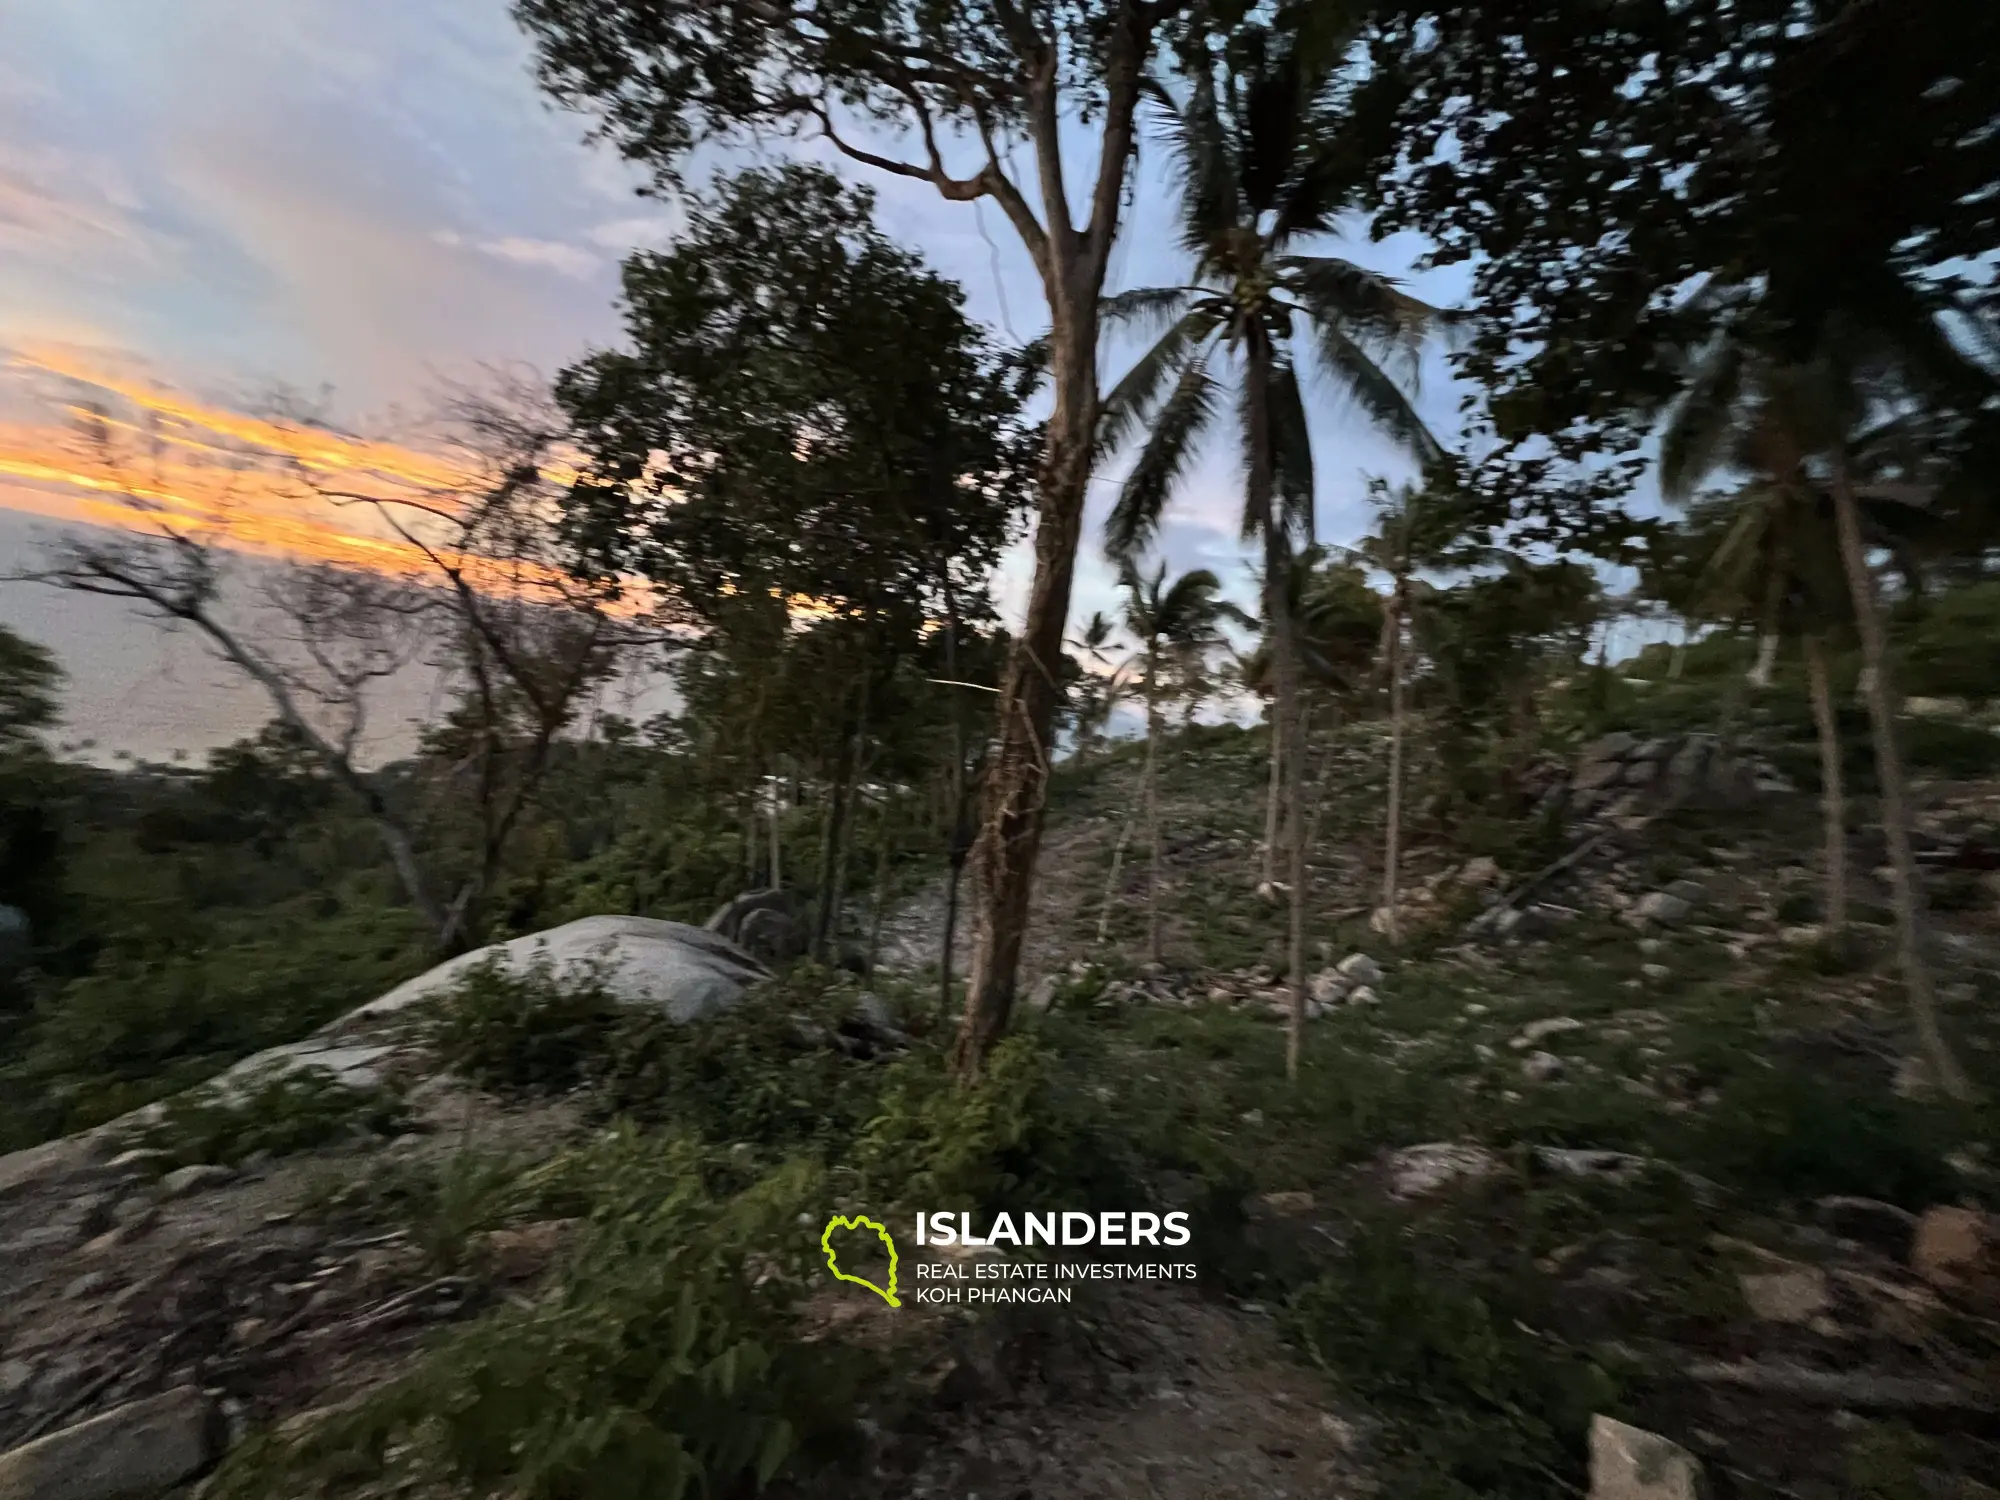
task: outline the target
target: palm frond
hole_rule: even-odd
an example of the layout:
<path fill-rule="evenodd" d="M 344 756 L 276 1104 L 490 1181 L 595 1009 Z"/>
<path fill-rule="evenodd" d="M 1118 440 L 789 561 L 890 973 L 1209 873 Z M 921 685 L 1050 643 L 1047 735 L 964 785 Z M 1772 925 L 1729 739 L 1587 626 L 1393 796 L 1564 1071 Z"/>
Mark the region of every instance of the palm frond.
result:
<path fill-rule="evenodd" d="M 1105 524 L 1105 548 L 1112 558 L 1128 558 L 1143 550 L 1157 529 L 1166 502 L 1189 465 L 1200 440 L 1216 413 L 1216 384 L 1208 374 L 1206 359 L 1197 359 L 1183 369 L 1175 387 L 1161 407 L 1144 446 Z"/>
<path fill-rule="evenodd" d="M 1197 70 L 1187 103 L 1178 105 L 1162 87 L 1151 92 L 1162 122 L 1161 132 L 1178 161 L 1181 190 L 1181 239 L 1183 247 L 1199 257 L 1215 239 L 1236 226 L 1242 215 L 1236 167 L 1227 131 L 1217 104 L 1213 80 L 1206 72 Z"/>
<path fill-rule="evenodd" d="M 1319 359 L 1326 373 L 1360 406 L 1377 426 L 1424 464 L 1444 460 L 1444 451 L 1407 396 L 1370 355 L 1337 324 L 1313 320 Z"/>
<path fill-rule="evenodd" d="M 1662 494 L 1673 503 L 1683 503 L 1702 480 L 1725 460 L 1733 442 L 1740 436 L 1739 403 L 1743 387 L 1744 349 L 1735 338 L 1725 336 L 1717 339 L 1695 364 L 1662 434 L 1659 470 Z"/>
<path fill-rule="evenodd" d="M 1275 370 L 1270 391 L 1274 496 L 1281 525 L 1308 546 L 1316 544 L 1315 474 L 1309 429 L 1296 369 L 1286 361 Z"/>
<path fill-rule="evenodd" d="M 1220 323 L 1221 314 L 1203 304 L 1188 311 L 1139 358 L 1102 401 L 1097 440 L 1099 455 L 1108 455 L 1123 447 L 1149 415 L 1162 387 L 1200 355 L 1200 347 Z"/>
<path fill-rule="evenodd" d="M 1338 325 L 1360 342 L 1413 348 L 1432 328 L 1455 320 L 1453 316 L 1401 290 L 1395 280 L 1338 257 L 1289 255 L 1277 258 L 1276 266 L 1285 285 L 1316 322 Z"/>

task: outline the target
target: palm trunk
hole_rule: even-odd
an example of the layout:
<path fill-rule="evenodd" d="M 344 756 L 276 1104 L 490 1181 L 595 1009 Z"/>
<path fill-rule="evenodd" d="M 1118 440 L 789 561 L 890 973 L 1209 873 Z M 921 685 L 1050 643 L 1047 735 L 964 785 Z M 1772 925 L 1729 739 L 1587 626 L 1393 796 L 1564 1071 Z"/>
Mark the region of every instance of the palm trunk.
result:
<path fill-rule="evenodd" d="M 1847 891 L 1845 805 L 1841 748 L 1823 636 L 1811 632 L 1804 637 L 1803 646 L 1820 757 L 1822 786 L 1821 797 L 1825 837 L 1823 931 L 1837 942 L 1845 935 Z"/>
<path fill-rule="evenodd" d="M 1149 858 L 1148 879 L 1148 959 L 1158 964 L 1162 958 L 1160 898 L 1161 876 L 1161 840 L 1157 784 L 1157 756 L 1161 727 L 1157 689 L 1157 648 L 1149 646 L 1146 657 L 1144 689 L 1147 724 L 1147 740 L 1142 775 L 1142 807 L 1146 823 Z"/>
<path fill-rule="evenodd" d="M 1908 795 L 1897 737 L 1894 694 L 1884 633 L 1845 455 L 1837 452 L 1833 464 L 1833 485 L 1839 545 L 1861 645 L 1884 828 L 1893 878 L 1899 940 L 1899 957 L 1915 1027 L 1940 1087 L 1953 1099 L 1970 1100 L 1975 1092 L 1943 1035 L 1924 949 L 1923 899 L 1911 843 Z"/>
<path fill-rule="evenodd" d="M 1399 871 L 1403 744 L 1402 624 L 1400 598 L 1392 605 L 1388 645 L 1391 735 L 1387 798 L 1387 820 L 1383 901 L 1387 938 L 1392 945 L 1399 944 Z"/>
<path fill-rule="evenodd" d="M 783 809 L 783 784 L 781 778 L 774 774 L 768 789 L 769 807 L 769 887 L 773 890 L 781 890 L 783 885 L 782 861 L 780 835 L 780 822 Z"/>
<path fill-rule="evenodd" d="M 1270 744 L 1267 798 L 1260 886 L 1267 889 L 1275 883 L 1282 800 L 1282 766 L 1281 741 L 1275 701 L 1270 714 Z"/>
<path fill-rule="evenodd" d="M 1293 752 L 1288 762 L 1288 811 L 1286 816 L 1289 892 L 1288 950 L 1287 955 L 1289 1002 L 1286 1061 L 1287 1079 L 1296 1081 L 1301 1063 L 1305 1014 L 1305 911 L 1307 892 L 1304 780 L 1305 743 L 1308 731 L 1302 706 L 1294 719 Z"/>
<path fill-rule="evenodd" d="M 1104 897 L 1100 912 L 1096 941 L 1100 947 L 1108 942 L 1110 925 L 1123 857 L 1133 829 L 1133 820 L 1128 817 L 1121 830 L 1115 845 L 1106 881 Z"/>
<path fill-rule="evenodd" d="M 1289 894 L 1287 1078 L 1297 1079 L 1305 1015 L 1305 982 L 1303 957 L 1304 881 L 1303 751 L 1300 739 L 1299 666 L 1296 655 L 1289 585 L 1292 559 L 1283 520 L 1274 507 L 1273 449 L 1270 420 L 1270 388 L 1273 352 L 1262 326 L 1252 322 L 1245 335 L 1245 403 L 1247 475 L 1246 516 L 1264 537 L 1266 613 L 1270 624 L 1274 683 L 1274 752 L 1281 758 L 1287 807 L 1281 821 Z"/>
<path fill-rule="evenodd" d="M 966 1006 L 952 1057 L 960 1077 L 973 1080 L 1009 1025 L 1026 930 L 1053 744 L 1052 728 L 1060 694 L 1055 674 L 1062 652 L 1097 425 L 1095 286 L 1081 305 L 1052 297 L 1054 399 L 1039 476 L 1034 575 L 1024 626 L 1011 648 L 998 704 L 998 733 L 974 862 L 981 897 L 980 924 Z"/>

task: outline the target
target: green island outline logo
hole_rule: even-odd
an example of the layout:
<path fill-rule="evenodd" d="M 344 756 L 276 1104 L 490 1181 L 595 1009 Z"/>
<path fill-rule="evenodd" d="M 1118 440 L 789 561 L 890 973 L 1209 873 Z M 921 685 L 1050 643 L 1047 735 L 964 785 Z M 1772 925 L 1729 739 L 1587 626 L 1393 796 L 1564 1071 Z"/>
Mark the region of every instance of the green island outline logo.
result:
<path fill-rule="evenodd" d="M 894 1241 L 884 1225 L 864 1216 L 848 1217 L 837 1215 L 829 1220 L 821 1236 L 820 1246 L 827 1259 L 828 1268 L 837 1280 L 857 1284 L 880 1296 L 890 1307 L 901 1307 L 896 1295 L 898 1254 Z M 837 1252 L 830 1242 L 835 1229 L 873 1230 L 887 1248 L 889 1257 L 888 1287 L 887 1291 L 864 1278 L 843 1272 L 837 1265 Z"/>

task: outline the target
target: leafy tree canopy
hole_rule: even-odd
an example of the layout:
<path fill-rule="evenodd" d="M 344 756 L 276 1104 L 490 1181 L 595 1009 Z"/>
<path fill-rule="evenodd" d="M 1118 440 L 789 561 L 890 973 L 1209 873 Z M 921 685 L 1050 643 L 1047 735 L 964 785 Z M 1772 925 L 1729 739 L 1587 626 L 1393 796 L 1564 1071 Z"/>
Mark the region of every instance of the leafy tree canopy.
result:
<path fill-rule="evenodd" d="M 557 387 L 591 460 L 569 500 L 569 515 L 587 553 L 601 565 L 635 570 L 660 582 L 711 623 L 729 599 L 752 595 L 807 596 L 841 613 L 966 616 L 1023 500 L 1030 454 L 1020 417 L 1025 382 L 964 315 L 960 289 L 884 238 L 870 220 L 872 196 L 811 167 L 746 172 L 690 204 L 690 230 L 678 246 L 628 259 L 623 285 L 631 350 L 599 352 L 561 375 Z"/>

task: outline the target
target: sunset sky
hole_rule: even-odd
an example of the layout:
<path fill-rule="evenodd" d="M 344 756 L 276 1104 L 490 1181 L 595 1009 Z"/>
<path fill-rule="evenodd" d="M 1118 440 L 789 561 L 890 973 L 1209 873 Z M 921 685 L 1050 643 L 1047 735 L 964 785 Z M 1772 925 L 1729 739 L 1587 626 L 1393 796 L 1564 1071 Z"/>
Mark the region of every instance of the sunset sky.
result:
<path fill-rule="evenodd" d="M 19 514 L 0 530 L 0 568 L 19 568 L 41 523 L 120 524 L 119 506 L 78 459 L 69 407 L 86 400 L 151 411 L 178 456 L 198 458 L 202 443 L 284 445 L 293 439 L 248 417 L 283 391 L 332 413 L 343 430 L 383 438 L 406 431 L 442 378 L 467 378 L 483 362 L 521 363 L 547 372 L 618 336 L 617 261 L 634 246 L 665 244 L 677 225 L 672 205 L 637 197 L 634 172 L 581 140 L 587 122 L 546 106 L 528 74 L 528 50 L 499 0 L 181 0 L 166 6 L 119 0 L 0 0 L 0 505 Z M 71 733 L 153 754 L 207 749 L 261 720 L 257 705 L 235 698 L 191 642 L 128 619 L 79 618 L 76 602 L 16 583 L 0 587 L 0 619 L 57 649 L 71 673 Z M 942 202 L 928 187 L 855 172 L 878 189 L 883 226 L 966 286 L 970 310 L 1003 338 L 1030 338 L 1044 322 L 1039 285 L 996 211 Z M 385 543 L 352 510 L 332 514 L 288 489 L 236 485 L 228 522 L 245 549 L 367 563 Z M 1362 475 L 1402 472 L 1395 453 L 1330 402 L 1321 419 L 1322 533 L 1338 539 L 1367 528 Z M 1231 465 L 1208 464 L 1164 539 L 1173 566 L 1214 565 L 1246 604 Z M 1112 261 L 1118 286 L 1179 279 L 1157 160 L 1143 167 L 1133 225 Z M 1091 547 L 1079 573 L 1077 613 L 1110 605 L 1110 571 Z M 321 460 L 395 469 L 423 465 L 423 454 L 386 444 Z M 1454 427 L 1455 392 L 1431 360 L 1421 403 L 1440 428 Z M 1414 247 L 1359 242 L 1341 249 L 1380 269 L 1404 271 Z M 1442 271 L 1412 282 L 1419 295 L 1458 301 L 1464 276 Z M 192 470 L 171 465 L 163 491 L 199 506 Z M 1026 557 L 1008 560 L 1001 592 L 1011 606 L 1025 595 Z M 132 696 L 164 673 L 175 680 L 170 707 Z M 806 142 L 791 152 L 831 162 L 824 148 Z M 1115 491 L 1115 473 L 1098 483 L 1100 510 Z"/>

